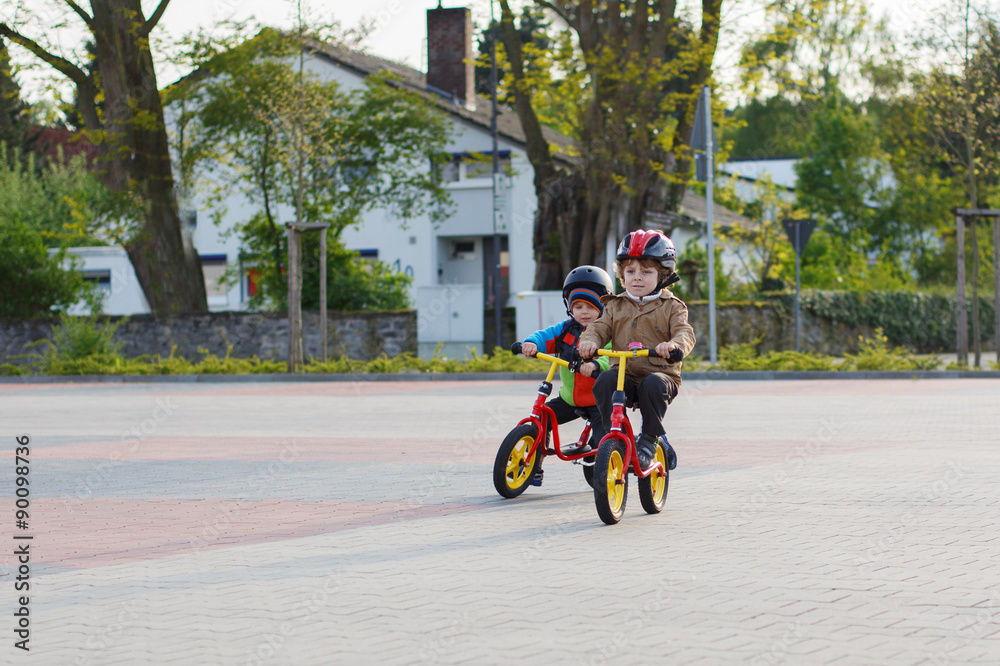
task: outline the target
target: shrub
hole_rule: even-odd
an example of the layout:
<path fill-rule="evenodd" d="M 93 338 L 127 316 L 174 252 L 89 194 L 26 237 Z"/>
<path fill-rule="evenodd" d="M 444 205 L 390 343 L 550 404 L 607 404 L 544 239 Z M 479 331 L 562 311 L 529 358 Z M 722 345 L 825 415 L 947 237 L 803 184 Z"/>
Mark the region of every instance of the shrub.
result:
<path fill-rule="evenodd" d="M 748 343 L 727 346 L 721 350 L 719 358 L 719 368 L 723 370 L 738 371 L 773 371 L 834 370 L 834 360 L 830 357 L 792 351 L 772 351 L 762 356 L 758 356 L 756 349 L 763 338 L 761 337 Z"/>
<path fill-rule="evenodd" d="M 58 324 L 51 329 L 50 338 L 34 343 L 45 345 L 44 353 L 36 356 L 35 366 L 41 374 L 61 375 L 66 374 L 118 374 L 124 361 L 119 353 L 122 343 L 113 338 L 119 324 L 109 322 L 99 323 L 96 313 L 86 317 L 76 317 L 62 313 Z"/>
<path fill-rule="evenodd" d="M 65 250 L 61 250 L 52 255 L 48 253 L 42 234 L 22 222 L 19 215 L 0 215 L 0 292 L 3 296 L 0 300 L 0 319 L 17 319 L 51 315 L 53 310 L 69 307 L 91 291 L 77 270 L 64 270 Z"/>
<path fill-rule="evenodd" d="M 911 351 L 901 347 L 889 348 L 888 339 L 881 329 L 876 329 L 874 336 L 870 338 L 859 338 L 860 352 L 856 355 L 845 354 L 845 360 L 840 369 L 845 370 L 929 370 L 936 369 L 940 361 L 936 358 L 920 359 L 915 357 Z"/>
<path fill-rule="evenodd" d="M 955 294 L 925 293 L 898 291 L 880 291 L 858 292 L 809 290 L 801 293 L 801 307 L 804 314 L 869 330 L 881 329 L 891 344 L 906 346 L 923 354 L 954 349 L 956 326 L 956 298 Z M 983 340 L 993 337 L 994 321 L 992 296 L 980 294 L 980 324 Z M 794 293 L 766 294 L 765 299 L 782 304 L 791 313 L 794 307 Z M 969 308 L 969 335 L 972 339 L 971 302 Z"/>

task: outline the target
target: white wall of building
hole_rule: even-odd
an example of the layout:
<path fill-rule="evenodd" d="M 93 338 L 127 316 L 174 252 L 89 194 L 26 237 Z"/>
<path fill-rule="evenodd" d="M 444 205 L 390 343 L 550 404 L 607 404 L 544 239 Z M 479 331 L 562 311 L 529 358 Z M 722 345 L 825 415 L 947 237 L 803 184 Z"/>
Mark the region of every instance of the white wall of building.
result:
<path fill-rule="evenodd" d="M 103 312 L 110 315 L 121 315 L 144 314 L 151 311 L 127 254 L 122 247 L 81 247 L 69 249 L 67 253 L 74 261 L 87 280 L 95 284 L 99 292 L 103 297 Z M 75 315 L 83 315 L 90 314 L 89 309 L 81 302 L 70 308 L 69 313 Z M 56 249 L 49 252 L 55 253 Z"/>

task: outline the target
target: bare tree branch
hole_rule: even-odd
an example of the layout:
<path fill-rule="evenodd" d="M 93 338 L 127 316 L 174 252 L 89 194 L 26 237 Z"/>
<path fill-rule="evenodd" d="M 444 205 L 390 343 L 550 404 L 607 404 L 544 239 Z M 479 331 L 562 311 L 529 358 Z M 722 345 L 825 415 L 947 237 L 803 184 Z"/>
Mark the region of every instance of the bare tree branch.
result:
<path fill-rule="evenodd" d="M 48 52 L 36 42 L 12 29 L 5 23 L 0 23 L 0 35 L 4 36 L 28 50 L 36 56 L 66 76 L 78 85 L 86 80 L 87 76 L 84 71 L 66 59 Z"/>
<path fill-rule="evenodd" d="M 558 16 L 568 24 L 572 25 L 573 23 L 572 19 L 566 12 L 562 2 L 557 5 L 546 0 L 536 0 L 536 4 L 543 8 L 550 10 Z"/>
<path fill-rule="evenodd" d="M 78 14 L 88 27 L 88 28 L 93 29 L 93 17 L 87 14 L 85 10 L 84 10 L 72 0 L 63 0 L 74 12 Z"/>
<path fill-rule="evenodd" d="M 66 59 L 48 52 L 36 42 L 22 35 L 5 24 L 0 22 L 0 34 L 23 47 L 64 75 L 76 85 L 78 96 L 79 110 L 88 129 L 98 129 L 100 125 L 98 118 L 96 105 L 97 91 L 93 81 L 83 70 Z"/>
<path fill-rule="evenodd" d="M 161 1 L 150 17 L 143 26 L 140 32 L 140 37 L 146 37 L 157 24 L 165 11 L 170 0 L 161 0 Z"/>

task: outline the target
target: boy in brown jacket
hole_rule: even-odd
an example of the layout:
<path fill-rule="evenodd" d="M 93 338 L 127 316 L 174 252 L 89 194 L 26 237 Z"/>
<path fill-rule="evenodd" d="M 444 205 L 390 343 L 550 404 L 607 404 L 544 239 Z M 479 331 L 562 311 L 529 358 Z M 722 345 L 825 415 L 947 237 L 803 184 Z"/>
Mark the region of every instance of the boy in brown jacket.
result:
<path fill-rule="evenodd" d="M 645 357 L 630 359 L 627 366 L 624 390 L 628 403 L 638 404 L 642 420 L 642 431 L 636 437 L 636 447 L 640 465 L 646 470 L 655 454 L 655 442 L 658 437 L 664 444 L 669 470 L 676 467 L 676 455 L 666 438 L 662 422 L 667 406 L 677 394 L 681 381 L 681 359 L 692 352 L 695 345 L 694 331 L 689 323 L 686 305 L 665 288 L 675 280 L 676 251 L 670 239 L 660 232 L 637 230 L 626 235 L 618 247 L 615 274 L 625 288 L 624 293 L 603 297 L 605 308 L 602 316 L 588 326 L 578 343 L 580 357 L 590 358 L 610 340 L 614 350 L 627 350 L 630 343 L 641 342 L 644 347 L 654 349 L 663 358 Z M 605 432 L 610 431 L 613 396 L 617 383 L 617 372 L 603 372 L 594 385 L 594 396 L 604 422 Z"/>

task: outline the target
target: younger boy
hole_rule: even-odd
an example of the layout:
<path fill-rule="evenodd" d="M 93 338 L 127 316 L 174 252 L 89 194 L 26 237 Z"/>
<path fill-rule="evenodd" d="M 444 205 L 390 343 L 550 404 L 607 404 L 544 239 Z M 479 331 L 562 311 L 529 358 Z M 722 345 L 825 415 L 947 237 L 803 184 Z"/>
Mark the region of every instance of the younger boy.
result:
<path fill-rule="evenodd" d="M 526 338 L 522 345 L 522 353 L 526 356 L 534 356 L 539 350 L 571 362 L 575 359 L 577 343 L 581 335 L 601 314 L 604 307 L 600 299 L 613 291 L 613 283 L 607 272 L 594 266 L 581 266 L 572 270 L 565 279 L 563 289 L 563 300 L 570 318 L 543 330 L 537 331 Z M 592 428 L 592 441 L 596 444 L 604 435 L 602 418 L 596 407 L 593 392 L 594 381 L 593 376 L 598 370 L 606 370 L 610 365 L 607 357 L 599 357 L 581 364 L 577 374 L 560 365 L 561 385 L 558 396 L 545 403 L 554 411 L 558 425 L 577 419 L 582 408 L 589 416 Z M 578 454 L 588 451 L 592 446 L 588 443 L 582 447 L 564 450 L 564 453 Z M 542 472 L 540 466 L 532 484 L 541 485 Z"/>
<path fill-rule="evenodd" d="M 642 419 L 641 433 L 635 436 L 640 467 L 648 469 L 655 454 L 655 441 L 660 438 L 664 446 L 669 469 L 676 468 L 676 455 L 666 438 L 662 422 L 667 406 L 677 394 L 681 381 L 681 362 L 670 364 L 669 360 L 679 360 L 691 352 L 695 344 L 694 330 L 689 323 L 686 305 L 666 289 L 675 274 L 676 252 L 671 240 L 660 232 L 639 230 L 626 234 L 618 248 L 615 272 L 626 292 L 604 298 L 604 315 L 586 329 L 578 345 L 581 357 L 590 358 L 610 340 L 614 350 L 627 350 L 630 343 L 641 342 L 644 347 L 653 349 L 663 358 L 639 357 L 628 361 L 624 386 L 627 402 L 638 405 Z M 615 371 L 600 374 L 594 388 L 595 399 L 603 419 L 604 432 L 610 431 L 614 392 L 618 383 Z"/>

